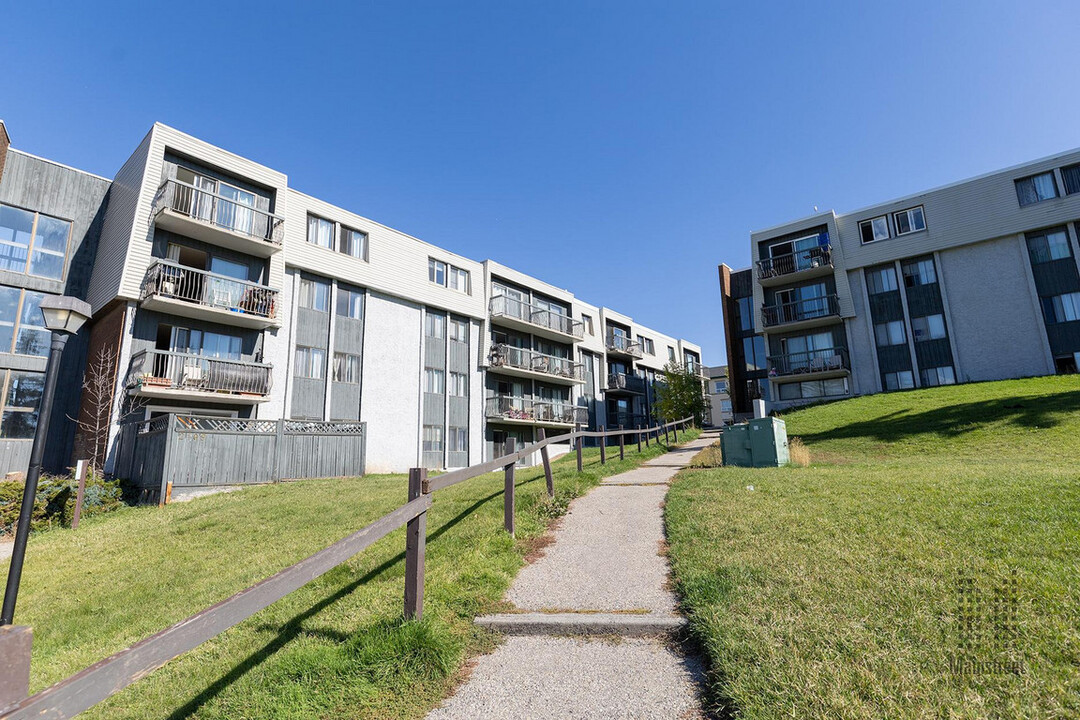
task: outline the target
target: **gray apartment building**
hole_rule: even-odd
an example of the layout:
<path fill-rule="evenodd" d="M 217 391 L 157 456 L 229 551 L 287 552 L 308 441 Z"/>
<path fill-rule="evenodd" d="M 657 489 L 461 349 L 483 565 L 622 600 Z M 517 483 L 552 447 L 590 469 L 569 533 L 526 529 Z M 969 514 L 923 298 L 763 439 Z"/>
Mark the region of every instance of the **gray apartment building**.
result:
<path fill-rule="evenodd" d="M 742 357 L 738 372 L 765 375 L 769 387 L 763 393 L 774 408 L 827 399 L 937 385 L 1076 372 L 1080 354 L 1080 272 L 1077 259 L 1080 227 L 1080 149 L 843 214 L 830 211 L 751 233 L 752 275 L 750 298 L 730 270 L 727 291 L 724 285 L 725 266 L 721 266 L 721 282 L 730 354 L 733 335 L 749 347 L 758 336 L 766 358 Z"/>
<path fill-rule="evenodd" d="M 0 428 L 0 472 L 26 469 L 48 346 L 36 305 L 44 293 L 64 293 L 88 300 L 94 318 L 64 353 L 65 369 L 48 454 L 58 469 L 89 448 L 83 425 L 102 419 L 108 428 L 106 470 L 111 469 L 122 424 L 185 412 L 218 418 L 366 424 L 366 467 L 369 473 L 464 466 L 501 454 L 507 441 L 531 442 L 542 427 L 551 435 L 576 426 L 648 423 L 653 381 L 670 358 L 701 368 L 700 346 L 640 325 L 626 316 L 490 260 L 479 263 L 293 189 L 283 173 L 166 126 L 155 123 L 111 181 L 6 147 L 0 149 L 0 292 L 6 312 L 8 350 L 0 347 L 0 373 L 5 401 Z M 109 358 L 113 394 L 97 405 L 79 392 L 84 365 Z M 569 450 L 565 444 L 551 446 L 555 454 Z"/>

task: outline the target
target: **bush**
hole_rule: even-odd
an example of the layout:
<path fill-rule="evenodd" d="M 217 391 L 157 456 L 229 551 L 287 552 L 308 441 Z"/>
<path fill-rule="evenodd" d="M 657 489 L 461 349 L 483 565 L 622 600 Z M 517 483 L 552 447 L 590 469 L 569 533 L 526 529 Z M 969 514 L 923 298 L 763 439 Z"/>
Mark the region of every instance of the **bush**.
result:
<path fill-rule="evenodd" d="M 41 530 L 70 525 L 74 513 L 77 491 L 77 482 L 70 476 L 43 475 L 39 478 L 31 524 L 31 530 Z M 83 518 L 111 511 L 123 506 L 121 489 L 118 482 L 106 480 L 91 472 L 87 478 L 82 513 Z M 19 514 L 24 487 L 23 480 L 11 481 L 0 481 L 0 535 L 13 534 Z"/>
<path fill-rule="evenodd" d="M 809 450 L 799 437 L 792 437 L 789 443 L 789 457 L 791 464 L 801 467 L 808 467 L 811 462 L 811 458 Z"/>

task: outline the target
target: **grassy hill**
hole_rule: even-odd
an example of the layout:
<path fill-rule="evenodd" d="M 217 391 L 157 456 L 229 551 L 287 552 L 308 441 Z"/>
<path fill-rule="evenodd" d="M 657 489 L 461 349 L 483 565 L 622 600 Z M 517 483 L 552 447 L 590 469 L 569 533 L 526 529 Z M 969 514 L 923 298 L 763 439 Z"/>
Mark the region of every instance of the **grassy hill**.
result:
<path fill-rule="evenodd" d="M 683 471 L 669 493 L 666 512 L 673 568 L 686 611 L 710 661 L 709 701 L 719 714 L 749 718 L 832 717 L 857 718 L 913 718 L 1080 717 L 1080 376 L 965 385 L 872 396 L 791 412 L 785 416 L 789 436 L 799 436 L 812 452 L 812 466 L 771 469 L 721 468 Z"/>

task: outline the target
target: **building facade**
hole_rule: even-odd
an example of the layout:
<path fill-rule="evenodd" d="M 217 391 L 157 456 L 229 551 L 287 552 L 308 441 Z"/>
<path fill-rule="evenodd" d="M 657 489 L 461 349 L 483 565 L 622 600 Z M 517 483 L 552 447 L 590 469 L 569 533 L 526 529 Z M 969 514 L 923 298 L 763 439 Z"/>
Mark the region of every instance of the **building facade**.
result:
<path fill-rule="evenodd" d="M 727 366 L 706 367 L 707 384 L 707 395 L 709 402 L 709 423 L 714 427 L 721 427 L 734 421 L 734 409 L 730 393 L 728 370 Z"/>
<path fill-rule="evenodd" d="M 112 392 L 99 402 L 87 394 L 61 417 L 79 417 L 82 423 L 58 423 L 69 449 L 56 457 L 85 456 L 96 443 L 84 427 L 105 424 L 105 468 L 109 471 L 120 426 L 168 413 L 190 413 L 231 418 L 366 422 L 366 465 L 368 472 L 399 472 L 410 467 L 457 468 L 500 455 L 508 440 L 531 442 L 543 428 L 549 436 L 580 425 L 596 427 L 618 420 L 648 422 L 653 379 L 667 353 L 700 365 L 700 347 L 635 324 L 631 318 L 581 301 L 570 292 L 491 261 L 476 262 L 290 188 L 285 174 L 156 123 L 111 181 L 94 177 L 93 190 L 53 191 L 94 209 L 92 229 L 82 214 L 41 200 L 20 200 L 12 194 L 35 186 L 22 178 L 20 152 L 8 149 L 0 202 L 73 221 L 72 237 L 87 237 L 93 242 L 70 242 L 62 275 L 69 284 L 50 289 L 86 298 L 94 311 L 82 344 L 64 354 L 76 369 L 106 367 Z M 12 288 L 40 284 L 30 271 L 11 280 Z M 0 358 L 14 367 L 29 362 L 14 352 Z"/>
<path fill-rule="evenodd" d="M 1080 356 L 1080 271 L 1077 239 L 1080 228 L 1080 151 L 1072 151 L 845 214 L 823 213 L 751 234 L 753 331 L 764 342 L 768 395 L 774 407 L 916 387 L 1075 372 Z M 741 367 L 760 367 L 759 361 L 744 358 Z M 743 294 L 729 293 L 741 303 Z"/>

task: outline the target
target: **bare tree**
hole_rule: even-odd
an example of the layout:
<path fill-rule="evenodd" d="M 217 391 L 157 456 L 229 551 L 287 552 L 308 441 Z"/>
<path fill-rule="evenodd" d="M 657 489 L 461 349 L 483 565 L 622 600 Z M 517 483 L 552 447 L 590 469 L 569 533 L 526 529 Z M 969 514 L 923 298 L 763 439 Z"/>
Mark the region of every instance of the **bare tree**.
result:
<path fill-rule="evenodd" d="M 98 474 L 102 471 L 108 451 L 108 447 L 113 406 L 116 401 L 114 394 L 117 376 L 119 351 L 112 347 L 104 347 L 87 364 L 82 385 L 82 401 L 79 418 L 75 420 L 82 444 L 88 454 L 92 471 Z M 133 399 L 120 412 L 120 420 L 137 412 L 144 406 L 145 402 Z"/>

